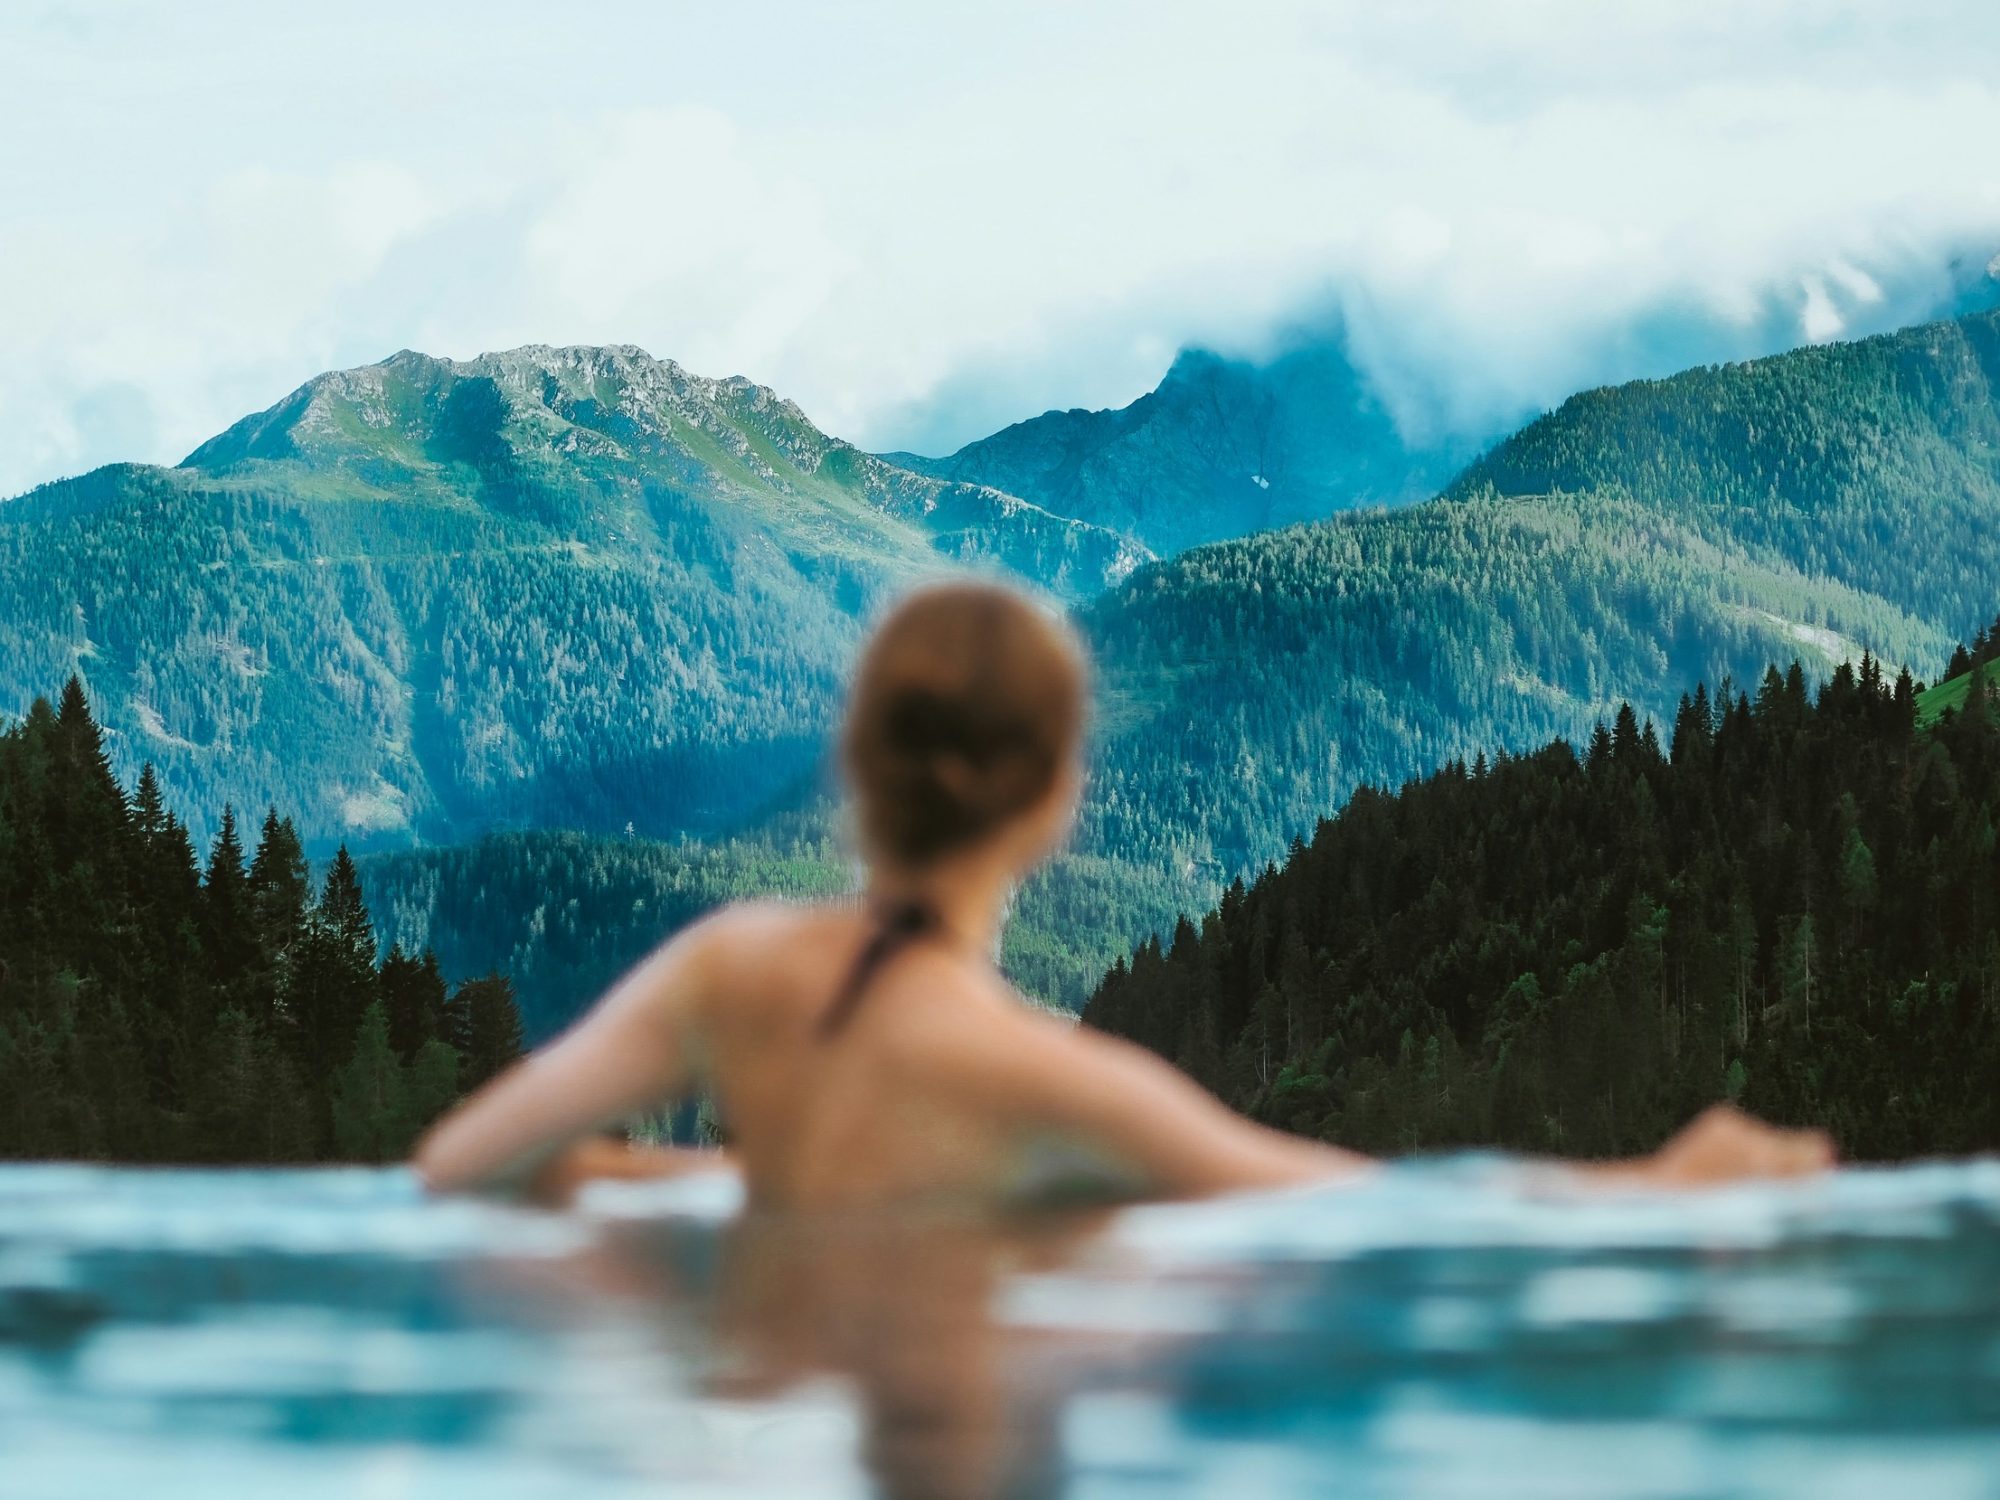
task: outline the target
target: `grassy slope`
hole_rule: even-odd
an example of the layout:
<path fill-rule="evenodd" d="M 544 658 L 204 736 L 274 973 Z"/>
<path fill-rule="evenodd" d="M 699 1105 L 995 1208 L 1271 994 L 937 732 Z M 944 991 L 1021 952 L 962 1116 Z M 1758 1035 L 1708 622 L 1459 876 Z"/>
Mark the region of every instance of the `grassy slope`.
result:
<path fill-rule="evenodd" d="M 1919 723 L 1929 724 L 1934 722 L 1946 712 L 1961 710 L 1965 705 L 1973 683 L 1990 675 L 1989 668 L 1978 668 L 1943 681 L 1921 693 L 1917 699 Z"/>

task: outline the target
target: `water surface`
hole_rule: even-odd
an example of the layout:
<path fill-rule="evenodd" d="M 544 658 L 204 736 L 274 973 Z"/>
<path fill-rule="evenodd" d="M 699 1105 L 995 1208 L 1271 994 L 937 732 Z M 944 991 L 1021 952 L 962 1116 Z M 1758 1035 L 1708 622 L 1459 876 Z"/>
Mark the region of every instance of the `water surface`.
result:
<path fill-rule="evenodd" d="M 191 1173 L 0 1165 L 0 1500 L 88 1497 L 551 1496 L 854 1495 L 1744 1497 L 2000 1497 L 2000 1163 L 1845 1172 L 1819 1183 L 1684 1196 L 1582 1196 L 1497 1161 L 1461 1159 L 1398 1167 L 1360 1186 L 996 1226 L 928 1216 L 739 1220 L 723 1180 L 600 1190 L 571 1214 L 422 1199 L 402 1172 Z"/>

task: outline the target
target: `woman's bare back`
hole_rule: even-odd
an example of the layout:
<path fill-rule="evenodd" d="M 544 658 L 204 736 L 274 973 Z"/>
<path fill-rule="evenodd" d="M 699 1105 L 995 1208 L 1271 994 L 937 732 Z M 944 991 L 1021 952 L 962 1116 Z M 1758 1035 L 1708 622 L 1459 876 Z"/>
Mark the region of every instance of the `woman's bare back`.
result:
<path fill-rule="evenodd" d="M 1039 1012 L 1020 999 L 983 958 L 939 931 L 909 938 L 877 968 L 837 1029 L 822 1024 L 878 925 L 862 908 L 748 903 L 717 912 L 673 940 L 623 978 L 576 1028 L 462 1105 L 421 1143 L 415 1165 L 434 1187 L 529 1181 L 588 1133 L 692 1092 L 709 1091 L 727 1123 L 732 1156 L 754 1203 L 816 1209 L 948 1198 L 992 1207 L 1086 1185 L 1108 1196 L 1180 1196 L 1338 1176 L 1366 1165 L 1362 1157 L 1258 1126 L 1229 1110 L 1174 1068 L 1143 1050 Z M 552 1180 L 685 1168 L 686 1159 L 596 1154 L 576 1160 Z"/>
<path fill-rule="evenodd" d="M 1018 1172 L 1024 1141 L 990 1105 L 994 1079 L 990 1060 L 1010 1048 L 1046 1048 L 1045 1028 L 1068 1029 L 1028 1009 L 984 968 L 937 935 L 913 935 L 869 973 L 839 1028 L 829 1031 L 824 1021 L 878 930 L 878 920 L 861 909 L 758 904 L 735 908 L 722 919 L 730 937 L 696 1011 L 697 1065 L 726 1123 L 732 1149 L 754 1198 L 807 1207 L 828 1207 L 939 1195 L 990 1194 Z"/>

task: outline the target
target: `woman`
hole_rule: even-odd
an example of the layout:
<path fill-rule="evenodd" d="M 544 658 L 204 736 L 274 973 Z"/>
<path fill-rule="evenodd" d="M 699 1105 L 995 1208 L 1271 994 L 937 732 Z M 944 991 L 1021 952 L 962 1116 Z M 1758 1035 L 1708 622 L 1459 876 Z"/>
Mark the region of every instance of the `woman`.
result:
<path fill-rule="evenodd" d="M 944 1199 L 988 1205 L 1037 1196 L 1077 1175 L 1119 1196 L 1181 1197 L 1350 1177 L 1370 1165 L 1363 1156 L 1264 1128 L 1236 1115 L 1153 1054 L 1024 1006 L 992 965 L 1008 892 L 1064 839 L 1079 792 L 1087 684 L 1081 649 L 1063 625 L 1023 598 L 991 584 L 955 583 L 918 591 L 889 616 L 867 647 L 854 683 L 841 745 L 869 875 L 859 904 L 809 906 L 757 902 L 732 905 L 676 936 L 619 982 L 575 1029 L 471 1097 L 421 1142 L 414 1166 L 433 1190 L 519 1185 L 558 1199 L 587 1177 L 663 1175 L 686 1170 L 694 1153 L 629 1148 L 595 1137 L 606 1125 L 708 1089 L 728 1121 L 732 1157 L 753 1204 L 813 1209 Z M 1831 1159 L 1824 1136 L 1775 1130 L 1724 1109 L 1708 1113 L 1652 1157 L 1583 1169 L 1628 1181 L 1672 1184 L 1816 1171 Z"/>

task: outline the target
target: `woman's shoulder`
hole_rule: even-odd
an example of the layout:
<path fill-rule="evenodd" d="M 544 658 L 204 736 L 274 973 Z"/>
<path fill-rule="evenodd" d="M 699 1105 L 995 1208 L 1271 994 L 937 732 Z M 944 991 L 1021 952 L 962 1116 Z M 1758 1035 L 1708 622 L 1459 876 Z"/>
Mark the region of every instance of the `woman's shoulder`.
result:
<path fill-rule="evenodd" d="M 675 936 L 670 943 L 686 953 L 711 994 L 739 997 L 750 995 L 776 996 L 793 987 L 787 981 L 824 972 L 826 952 L 847 940 L 855 920 L 852 910 L 832 903 L 804 903 L 772 898 L 758 898 L 731 902 L 704 915 Z"/>
<path fill-rule="evenodd" d="M 816 934 L 852 920 L 851 907 L 829 902 L 806 903 L 773 897 L 756 897 L 733 901 L 709 911 L 685 928 L 676 940 L 723 954 L 755 954 L 769 951 L 763 944 Z"/>

